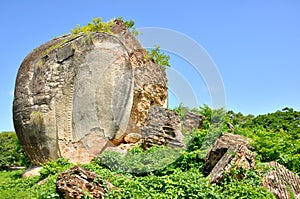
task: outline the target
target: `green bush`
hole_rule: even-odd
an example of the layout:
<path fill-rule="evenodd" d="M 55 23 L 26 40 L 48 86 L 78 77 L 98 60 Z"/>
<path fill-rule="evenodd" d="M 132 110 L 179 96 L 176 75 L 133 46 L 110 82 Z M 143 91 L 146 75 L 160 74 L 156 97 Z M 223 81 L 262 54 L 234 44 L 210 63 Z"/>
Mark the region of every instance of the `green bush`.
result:
<path fill-rule="evenodd" d="M 43 164 L 40 173 L 42 178 L 47 178 L 49 176 L 58 174 L 58 173 L 63 171 L 73 166 L 67 159 L 62 158 L 58 158 L 58 159 L 54 161 L 54 160 L 51 161 L 46 164 Z"/>
<path fill-rule="evenodd" d="M 171 164 L 166 166 L 166 167 L 155 172 L 158 175 L 170 174 L 173 172 L 177 169 L 179 169 L 183 171 L 186 171 L 192 168 L 202 168 L 204 162 L 204 158 L 201 156 L 202 152 L 202 146 L 206 136 L 207 136 L 207 130 L 194 130 L 192 133 L 188 143 L 186 143 L 187 147 L 185 151 L 184 149 L 180 154 L 179 158 Z"/>
<path fill-rule="evenodd" d="M 92 32 L 105 32 L 113 34 L 112 33 L 110 27 L 114 24 L 112 20 L 108 22 L 103 22 L 101 18 L 100 17 L 98 18 L 93 18 L 91 22 L 86 25 L 81 27 L 78 23 L 74 29 L 71 30 L 71 34 L 76 35 L 80 33 L 84 33 L 86 34 Z"/>
<path fill-rule="evenodd" d="M 145 58 L 147 58 L 152 60 L 152 61 L 165 68 L 170 66 L 169 59 L 170 61 L 170 56 L 165 54 L 166 53 L 161 52 L 160 48 L 159 46 L 155 46 L 153 49 L 149 50 L 148 51 L 148 56 L 150 56 Z"/>
<path fill-rule="evenodd" d="M 78 24 L 77 25 L 74 29 L 70 30 L 73 35 L 77 35 L 81 33 L 87 34 L 93 32 L 105 32 L 110 34 L 114 34 L 113 33 L 111 30 L 111 28 L 114 24 L 115 19 L 113 19 L 107 22 L 103 22 L 101 18 L 99 16 L 98 18 L 94 18 L 93 17 L 92 22 L 88 23 L 87 25 L 81 26 Z M 128 29 L 131 31 L 133 35 L 137 36 L 139 34 L 135 27 L 134 28 L 135 23 L 134 20 L 123 20 L 123 18 L 122 17 L 118 17 L 117 19 L 122 20 L 124 23 L 127 29 Z"/>
<path fill-rule="evenodd" d="M 113 171 L 117 172 L 126 173 L 130 173 L 136 175 L 145 175 L 156 170 L 163 168 L 172 163 L 180 156 L 182 149 L 176 149 L 168 147 L 162 146 L 154 146 L 147 150 L 144 150 L 140 145 L 134 147 L 127 152 L 125 156 L 117 152 L 111 151 L 106 151 L 99 156 L 96 160 L 99 165 L 106 167 Z"/>
<path fill-rule="evenodd" d="M 41 185 L 36 184 L 42 179 L 39 176 L 24 178 L 21 177 L 23 170 L 20 171 L 9 171 L 11 172 L 3 171 L 0 172 L 0 198 L 7 199 L 17 198 L 28 199 L 54 199 L 61 198 L 57 192 L 56 194 L 56 179 L 57 175 L 51 176 L 44 180 Z"/>
<path fill-rule="evenodd" d="M 1 133 L 0 134 L 0 170 L 2 169 L 6 169 L 11 166 L 23 166 L 27 167 L 31 164 L 28 158 L 20 144 L 16 134 L 15 132 L 3 132 Z"/>

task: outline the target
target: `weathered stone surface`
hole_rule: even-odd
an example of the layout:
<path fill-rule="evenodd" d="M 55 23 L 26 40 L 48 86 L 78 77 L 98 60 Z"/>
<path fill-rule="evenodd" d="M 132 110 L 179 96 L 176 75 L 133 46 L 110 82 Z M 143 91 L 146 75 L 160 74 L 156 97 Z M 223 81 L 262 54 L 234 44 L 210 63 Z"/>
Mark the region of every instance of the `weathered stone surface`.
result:
<path fill-rule="evenodd" d="M 26 169 L 23 173 L 22 176 L 24 178 L 35 176 L 39 176 L 40 174 L 40 170 L 43 168 L 40 166 L 36 167 L 34 167 Z"/>
<path fill-rule="evenodd" d="M 191 112 L 187 112 L 184 117 L 182 122 L 182 126 L 183 130 L 187 132 L 191 132 L 194 128 L 196 130 L 202 127 L 203 122 L 205 118 L 205 116 L 202 116 L 198 114 Z"/>
<path fill-rule="evenodd" d="M 227 133 L 222 136 L 215 142 L 213 146 L 208 153 L 205 160 L 205 164 L 203 170 L 204 175 L 209 175 L 211 182 L 219 183 L 223 178 L 224 172 L 228 172 L 234 165 L 247 169 L 254 169 L 255 165 L 255 158 L 254 154 L 248 149 L 252 148 L 249 146 L 247 138 L 239 135 L 229 134 Z"/>
<path fill-rule="evenodd" d="M 142 128 L 143 144 L 143 148 L 148 148 L 154 145 L 165 145 L 173 147 L 184 147 L 183 138 L 181 131 L 181 124 L 180 117 L 177 113 L 158 106 L 152 106 L 149 111 L 148 115 Z"/>
<path fill-rule="evenodd" d="M 130 33 L 120 19 L 115 21 L 116 25 L 111 29 L 116 35 L 125 45 L 130 56 L 130 61 L 133 69 L 134 79 L 134 92 L 133 103 L 132 107 L 129 121 L 127 129 L 126 134 L 133 133 L 141 134 L 141 129 L 142 125 L 146 118 L 150 107 L 155 105 L 160 106 L 167 108 L 168 90 L 168 83 L 165 70 L 161 67 L 149 60 L 144 58 L 148 56 L 148 55 L 145 49 L 141 47 L 137 41 Z M 124 140 L 120 139 L 118 140 L 114 140 L 113 144 L 119 144 Z"/>
<path fill-rule="evenodd" d="M 271 162 L 270 161 L 269 166 L 273 168 L 272 170 L 267 173 L 264 177 L 264 179 L 263 186 L 269 189 L 269 191 L 273 193 L 278 199 L 288 199 L 292 198 L 292 194 L 296 199 L 300 199 L 300 180 L 298 176 L 284 167 L 284 166 L 276 162 Z"/>
<path fill-rule="evenodd" d="M 153 105 L 163 106 L 167 100 L 167 80 L 165 71 L 159 66 L 149 60 L 145 60 L 145 51 L 138 42 L 125 27 L 121 20 L 117 20 L 112 28 L 114 34 L 100 33 L 92 33 L 88 35 L 70 36 L 64 36 L 50 41 L 34 50 L 25 58 L 20 67 L 16 81 L 13 109 L 14 124 L 16 132 L 23 147 L 34 164 L 44 163 L 51 159 L 56 159 L 60 157 L 69 158 L 71 162 L 87 163 L 104 149 L 108 142 L 116 144 L 123 142 L 124 136 L 130 133 L 136 133 L 141 134 L 141 126 L 149 109 Z"/>
<path fill-rule="evenodd" d="M 142 135 L 137 133 L 131 133 L 127 134 L 124 138 L 124 141 L 127 143 L 135 143 L 139 142 L 142 138 Z"/>
<path fill-rule="evenodd" d="M 103 180 L 98 179 L 98 175 L 83 168 L 78 166 L 76 166 L 68 170 L 63 173 L 59 173 L 58 178 L 56 184 L 57 191 L 65 198 L 68 199 L 77 199 L 84 198 L 84 195 L 88 195 L 87 194 L 91 197 L 96 198 L 104 198 L 105 193 L 108 188 L 112 188 L 114 186 L 109 182 L 108 181 L 104 182 Z"/>

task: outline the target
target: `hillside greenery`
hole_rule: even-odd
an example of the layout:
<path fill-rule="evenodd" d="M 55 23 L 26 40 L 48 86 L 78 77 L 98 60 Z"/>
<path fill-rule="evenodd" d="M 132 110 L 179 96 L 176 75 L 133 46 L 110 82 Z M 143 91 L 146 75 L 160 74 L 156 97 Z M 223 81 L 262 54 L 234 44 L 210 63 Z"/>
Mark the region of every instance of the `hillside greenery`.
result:
<path fill-rule="evenodd" d="M 16 134 L 15 132 L 4 132 L 0 133 L 0 170 L 6 169 L 10 167 L 17 166 L 24 166 L 26 167 L 30 165 L 30 162 L 28 158 L 20 144 Z"/>
<path fill-rule="evenodd" d="M 269 113 L 264 115 L 259 115 L 255 118 L 253 115 L 249 115 L 245 116 L 240 113 L 235 114 L 230 110 L 227 115 L 227 120 L 231 122 L 235 125 L 236 129 L 235 133 L 243 135 L 247 137 L 251 138 L 253 147 L 256 149 L 257 157 L 260 161 L 265 162 L 276 161 L 285 166 L 292 171 L 300 175 L 300 111 L 296 111 L 291 108 L 286 107 L 273 113 Z"/>
<path fill-rule="evenodd" d="M 168 147 L 152 147 L 149 151 L 144 151 L 141 146 L 137 146 L 130 150 L 124 158 L 112 152 L 103 154 L 96 158 L 90 163 L 81 166 L 98 174 L 101 179 L 107 179 L 117 187 L 106 194 L 106 198 L 201 198 L 276 198 L 266 189 L 261 187 L 262 178 L 266 170 L 266 163 L 270 161 L 277 161 L 295 173 L 300 174 L 300 144 L 299 131 L 300 127 L 299 112 L 287 107 L 274 113 L 256 116 L 236 113 L 222 109 L 214 110 L 205 105 L 192 110 L 205 116 L 204 128 L 189 135 L 191 139 L 187 140 L 188 145 L 187 150 L 172 152 Z M 221 184 L 210 184 L 208 177 L 203 176 L 202 171 L 205 156 L 201 155 L 219 135 L 231 130 L 226 126 L 229 121 L 235 128 L 234 133 L 246 136 L 250 138 L 255 149 L 257 161 L 255 170 L 242 171 L 238 168 L 234 168 L 227 173 Z M 41 176 L 24 179 L 20 177 L 22 171 L 9 171 L 3 170 L 0 174 L 0 194 L 2 198 L 62 198 L 56 191 L 55 184 L 58 173 L 74 166 L 65 159 L 58 159 L 42 166 Z M 12 158 L 7 158 L 11 163 L 28 166 L 27 162 Z M 181 105 L 174 110 L 182 116 L 189 110 Z M 20 148 L 19 143 L 13 142 L 19 147 L 7 147 L 7 150 Z M 237 178 L 240 172 L 247 172 L 242 178 Z M 0 138 L 7 137 L 7 133 L 1 133 Z M 2 154 L 10 155 L 2 147 Z M 42 179 L 44 184 L 37 185 Z M 162 167 L 162 162 L 157 161 L 167 162 Z"/>

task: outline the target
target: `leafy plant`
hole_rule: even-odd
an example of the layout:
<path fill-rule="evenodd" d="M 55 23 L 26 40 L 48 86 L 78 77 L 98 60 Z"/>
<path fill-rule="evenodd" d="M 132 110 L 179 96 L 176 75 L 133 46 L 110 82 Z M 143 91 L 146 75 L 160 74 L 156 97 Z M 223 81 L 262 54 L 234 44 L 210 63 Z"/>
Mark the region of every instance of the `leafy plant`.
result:
<path fill-rule="evenodd" d="M 70 30 L 73 35 L 77 35 L 81 33 L 87 34 L 93 32 L 105 32 L 110 34 L 114 34 L 113 33 L 110 28 L 114 25 L 114 21 L 116 20 L 113 19 L 107 22 L 103 22 L 101 18 L 99 17 L 97 18 L 93 18 L 91 22 L 84 26 L 80 26 L 78 23 L 77 25 L 74 29 Z M 122 20 L 124 23 L 126 28 L 130 30 L 131 31 L 133 35 L 137 36 L 139 33 L 134 26 L 135 24 L 134 20 L 123 20 L 123 17 L 119 17 L 116 19 Z"/>
<path fill-rule="evenodd" d="M 283 131 L 277 132 L 273 132 L 262 130 L 257 130 L 256 132 L 252 132 L 248 133 L 248 138 L 249 136 L 253 140 L 252 144 L 256 150 L 257 155 L 261 162 L 265 162 L 276 161 L 282 164 L 295 173 L 300 174 L 300 139 L 296 139 L 290 134 Z"/>
<path fill-rule="evenodd" d="M 41 165 L 43 166 L 43 167 L 40 172 L 42 178 L 45 178 L 51 175 L 55 175 L 62 171 L 63 171 L 71 167 L 73 165 L 66 159 L 62 158 L 58 158 L 58 159 L 54 161 L 55 160 L 50 161 L 46 164 Z"/>
<path fill-rule="evenodd" d="M 101 18 L 99 17 L 97 18 L 93 18 L 91 22 L 84 26 L 80 26 L 78 23 L 77 25 L 73 30 L 72 28 L 71 33 L 74 35 L 78 35 L 76 34 L 82 33 L 86 34 L 92 32 L 106 32 L 112 34 L 111 27 L 114 23 L 113 24 L 113 20 L 107 21 L 109 22 L 103 22 Z"/>
<path fill-rule="evenodd" d="M 134 36 L 137 36 L 141 33 L 133 26 L 135 25 L 135 21 L 133 20 L 123 20 L 123 17 L 118 17 L 118 19 L 123 21 L 127 29 L 129 29 Z"/>
<path fill-rule="evenodd" d="M 180 103 L 178 106 L 173 109 L 173 111 L 174 111 L 182 118 L 184 118 L 185 114 L 189 111 L 189 108 L 184 106 L 183 103 Z"/>
<path fill-rule="evenodd" d="M 149 57 L 145 57 L 149 59 L 150 59 L 159 65 L 165 68 L 170 66 L 169 59 L 170 61 L 170 56 L 165 54 L 163 51 L 162 53 L 159 46 L 155 46 L 153 49 L 149 50 L 148 49 L 148 53 Z"/>
<path fill-rule="evenodd" d="M 134 28 L 135 23 L 134 20 L 130 20 L 128 21 L 124 21 L 124 23 L 127 29 L 128 28 L 129 29 Z M 123 19 L 122 18 L 122 20 L 123 20 Z"/>

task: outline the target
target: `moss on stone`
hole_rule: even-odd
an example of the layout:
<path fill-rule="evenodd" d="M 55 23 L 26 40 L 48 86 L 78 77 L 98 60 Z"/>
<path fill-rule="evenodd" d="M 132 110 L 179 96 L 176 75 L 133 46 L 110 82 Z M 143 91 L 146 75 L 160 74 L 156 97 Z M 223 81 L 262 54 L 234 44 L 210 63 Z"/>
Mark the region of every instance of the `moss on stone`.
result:
<path fill-rule="evenodd" d="M 30 123 L 34 126 L 38 127 L 42 127 L 44 123 L 44 114 L 42 112 L 38 111 L 33 111 L 30 115 Z"/>

